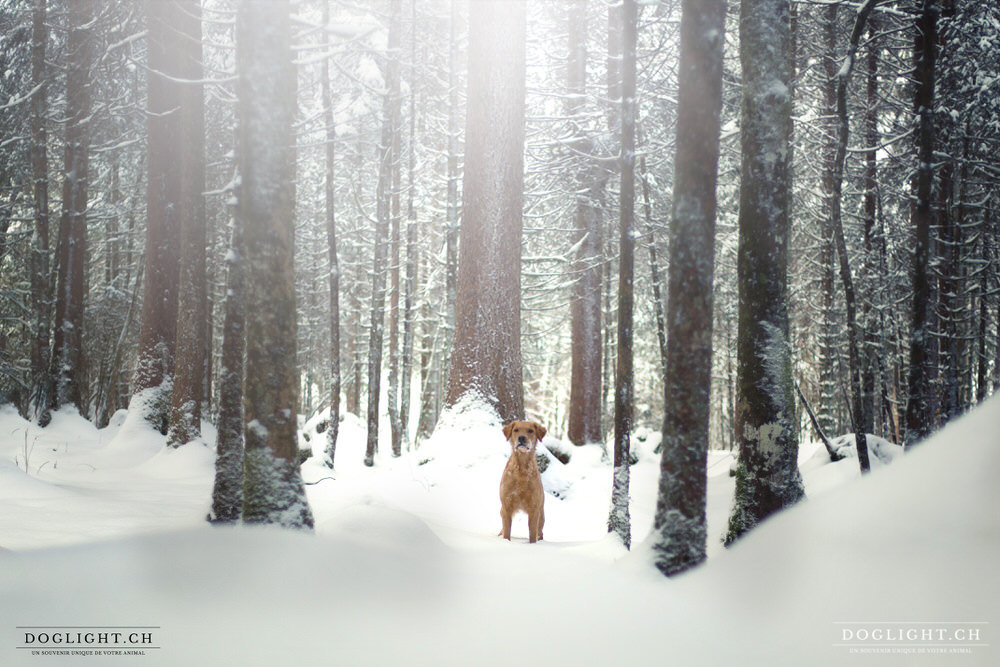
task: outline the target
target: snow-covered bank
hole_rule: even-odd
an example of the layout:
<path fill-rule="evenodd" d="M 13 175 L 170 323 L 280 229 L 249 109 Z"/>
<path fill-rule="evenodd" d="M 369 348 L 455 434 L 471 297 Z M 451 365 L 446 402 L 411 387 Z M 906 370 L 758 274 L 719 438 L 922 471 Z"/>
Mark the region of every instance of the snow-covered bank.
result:
<path fill-rule="evenodd" d="M 675 581 L 662 579 L 649 565 L 642 541 L 652 519 L 657 469 L 653 438 L 642 444 L 632 478 L 636 549 L 628 555 L 605 533 L 609 480 L 599 447 L 585 449 L 547 471 L 546 528 L 546 541 L 528 546 L 526 524 L 514 522 L 514 542 L 500 541 L 497 488 L 506 453 L 498 427 L 480 417 L 439 433 L 427 447 L 394 460 L 383 451 L 373 469 L 362 466 L 364 425 L 349 416 L 343 423 L 335 473 L 310 460 L 303 469 L 318 527 L 314 536 L 259 529 L 212 529 L 205 523 L 213 460 L 204 444 L 148 452 L 143 435 L 131 446 L 120 438 L 123 425 L 99 432 L 67 412 L 35 439 L 27 476 L 14 462 L 25 427 L 7 407 L 0 414 L 0 545 L 15 552 L 0 554 L 0 662 L 37 665 L 18 625 L 151 625 L 157 648 L 134 660 L 141 664 L 562 664 L 869 664 L 997 664 L 993 638 L 997 613 L 1000 585 L 991 568 L 1000 552 L 1000 399 L 995 399 L 901 459 L 858 482 L 856 459 L 828 463 L 812 444 L 800 456 L 809 501 L 767 522 L 727 552 L 718 546 L 732 492 L 727 454 L 712 454 L 709 485 L 710 561 Z M 890 641 L 887 654 L 871 654 L 887 641 L 857 641 L 857 630 L 924 627 L 977 629 L 980 641 L 950 642 L 967 653 L 906 653 L 933 649 L 926 642 Z"/>

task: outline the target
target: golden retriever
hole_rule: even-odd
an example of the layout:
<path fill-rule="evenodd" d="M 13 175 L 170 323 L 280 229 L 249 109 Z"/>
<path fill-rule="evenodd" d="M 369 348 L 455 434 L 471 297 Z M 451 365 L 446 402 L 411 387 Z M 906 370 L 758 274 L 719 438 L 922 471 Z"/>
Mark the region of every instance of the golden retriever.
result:
<path fill-rule="evenodd" d="M 543 539 L 542 532 L 544 521 L 544 492 L 535 452 L 537 443 L 545 436 L 546 428 L 536 422 L 522 421 L 513 421 L 503 426 L 503 433 L 511 447 L 511 453 L 501 478 L 500 489 L 502 529 L 501 534 L 504 539 L 510 540 L 511 527 L 513 515 L 520 510 L 528 513 L 529 533 L 529 543 Z"/>

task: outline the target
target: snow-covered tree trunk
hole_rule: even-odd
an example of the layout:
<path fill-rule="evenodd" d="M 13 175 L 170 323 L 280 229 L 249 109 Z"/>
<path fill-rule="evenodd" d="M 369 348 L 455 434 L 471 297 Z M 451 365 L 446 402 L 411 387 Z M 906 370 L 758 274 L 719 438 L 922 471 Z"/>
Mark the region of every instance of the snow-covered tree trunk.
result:
<path fill-rule="evenodd" d="M 298 384 L 296 361 L 296 327 L 294 265 L 294 206 L 292 186 L 294 136 L 292 126 L 295 111 L 294 70 L 291 62 L 289 0 L 243 0 L 237 10 L 237 89 L 239 124 L 240 214 L 244 228 L 247 269 L 246 292 L 247 319 L 244 408 L 246 452 L 243 519 L 248 523 L 264 523 L 296 528 L 312 528 L 313 522 L 297 461 L 297 432 Z"/>
<path fill-rule="evenodd" d="M 69 6 L 69 30 L 66 43 L 68 63 L 66 74 L 66 117 L 62 213 L 59 230 L 59 261 L 52 357 L 53 375 L 56 384 L 53 408 L 72 403 L 82 414 L 86 415 L 85 396 L 87 389 L 83 336 L 88 253 L 87 242 L 87 218 L 91 113 L 92 109 L 91 71 L 93 58 L 93 30 L 97 5 L 91 0 L 79 0 Z"/>
<path fill-rule="evenodd" d="M 788 262 L 790 179 L 788 159 L 791 118 L 788 0 L 742 0 L 740 15 L 740 52 L 743 81 L 740 136 L 742 160 L 740 197 L 738 266 L 739 306 L 736 437 L 739 446 L 735 498 L 725 542 L 731 543 L 771 514 L 805 497 L 797 463 L 798 448 L 788 330 Z"/>
<path fill-rule="evenodd" d="M 866 436 L 869 426 L 870 406 L 865 402 L 864 388 L 861 326 L 858 321 L 857 308 L 858 301 L 848 257 L 841 213 L 841 193 L 846 161 L 849 126 L 847 110 L 847 88 L 857 49 L 869 14 L 874 6 L 875 0 L 867 0 L 858 10 L 849 45 L 843 64 L 836 74 L 836 100 L 837 136 L 830 196 L 830 215 L 828 224 L 833 233 L 839 258 L 840 275 L 845 295 L 849 357 L 849 368 L 853 423 L 859 464 L 862 473 L 867 473 L 870 468 Z"/>
<path fill-rule="evenodd" d="M 31 52 L 32 66 L 31 85 L 36 91 L 31 101 L 31 140 L 32 190 L 35 218 L 31 254 L 31 281 L 34 316 L 31 355 L 31 415 L 44 427 L 51 419 L 49 409 L 52 403 L 54 391 L 50 366 L 50 345 L 52 301 L 48 162 L 47 146 L 48 136 L 45 120 L 48 106 L 46 53 L 49 36 L 47 21 L 47 0 L 34 0 L 32 15 L 32 43 Z"/>
<path fill-rule="evenodd" d="M 327 432 L 326 463 L 330 468 L 334 467 L 336 447 L 339 432 L 341 380 L 340 347 L 340 267 L 338 255 L 335 216 L 335 142 L 336 138 L 330 78 L 330 56 L 323 59 L 321 91 L 325 132 L 325 158 L 324 197 L 329 266 L 330 332 L 330 421 Z M 328 27 L 330 21 L 329 2 L 323 2 L 323 25 Z M 332 51 L 332 44 L 328 35 L 326 41 L 327 52 Z"/>
<path fill-rule="evenodd" d="M 485 0 L 470 4 L 466 142 L 462 219 L 455 307 L 455 331 L 448 388 L 447 403 L 454 406 L 467 392 L 476 392 L 495 406 L 504 421 L 522 418 L 524 409 L 520 332 L 521 240 L 522 231 L 526 9 L 524 3 L 499 0 Z"/>
<path fill-rule="evenodd" d="M 416 2 L 411 4 L 411 25 L 413 29 L 411 36 L 410 55 L 409 129 L 407 210 L 406 233 L 406 256 L 403 292 L 403 339 L 401 355 L 400 415 L 401 429 L 401 441 L 408 446 L 410 440 L 409 425 L 412 400 L 411 396 L 412 370 L 414 354 L 415 323 L 415 294 L 417 289 L 418 267 L 418 226 L 415 202 L 416 188 L 416 130 L 417 108 L 416 104 L 417 92 L 417 37 L 415 32 L 417 23 Z"/>
<path fill-rule="evenodd" d="M 921 13 L 917 19 L 914 52 L 916 85 L 914 95 L 914 109 L 917 116 L 917 129 L 916 136 L 918 165 L 914 178 L 915 200 L 910 218 L 916 244 L 913 271 L 913 315 L 911 332 L 905 438 L 905 446 L 909 447 L 929 433 L 933 424 L 931 401 L 930 356 L 934 341 L 928 304 L 931 295 L 929 272 L 931 229 L 934 223 L 934 213 L 932 208 L 935 135 L 933 117 L 937 39 L 937 21 L 939 10 L 936 0 L 922 0 Z"/>
<path fill-rule="evenodd" d="M 376 198 L 377 202 L 372 273 L 372 297 L 369 336 L 367 377 L 368 387 L 367 414 L 367 440 L 364 464 L 369 467 L 374 465 L 374 457 L 377 452 L 380 412 L 381 375 L 384 341 L 387 259 L 389 255 L 390 229 L 393 213 L 394 168 L 398 114 L 395 112 L 399 73 L 398 46 L 393 53 L 388 53 L 385 65 L 386 90 L 382 102 L 382 124 L 379 150 L 378 180 Z M 398 39 L 394 35 L 398 32 L 390 29 L 390 39 Z M 396 409 L 393 403 L 390 407 L 390 413 Z"/>
<path fill-rule="evenodd" d="M 706 524 L 707 461 L 712 360 L 713 286 L 716 197 L 726 0 L 686 0 L 682 5 L 678 120 L 672 224 L 670 230 L 667 317 L 667 368 L 664 387 L 665 413 L 659 487 L 652 539 L 655 565 L 667 576 L 692 568 L 705 559 L 707 529 Z"/>
<path fill-rule="evenodd" d="M 246 343 L 246 305 L 245 285 L 246 259 L 243 238 L 243 216 L 238 212 L 233 221 L 230 251 L 226 257 L 227 275 L 221 363 L 219 378 L 219 401 L 217 425 L 216 460 L 212 508 L 209 518 L 210 522 L 231 523 L 238 521 L 243 511 L 244 451 L 243 384 Z M 237 202 L 241 199 L 237 190 Z"/>
<path fill-rule="evenodd" d="M 204 108 L 202 84 L 202 38 L 200 0 L 178 0 L 172 7 L 174 12 L 171 21 L 172 53 L 178 61 L 182 79 L 177 111 L 184 140 L 179 142 L 179 163 L 173 167 L 181 172 L 179 212 L 181 258 L 178 291 L 178 312 L 175 369 L 168 430 L 168 444 L 179 446 L 200 436 L 201 409 L 203 401 L 207 327 L 206 228 L 203 192 L 205 188 L 204 159 Z"/>
<path fill-rule="evenodd" d="M 621 153 L 619 270 L 617 332 L 617 361 L 615 375 L 613 479 L 611 505 L 609 516 L 609 532 L 615 533 L 626 547 L 631 547 L 631 533 L 629 505 L 630 471 L 630 439 L 632 427 L 634 392 L 633 357 L 634 295 L 633 287 L 635 235 L 634 212 L 635 134 L 636 110 L 636 53 L 638 10 L 635 0 L 623 0 L 621 7 Z"/>
<path fill-rule="evenodd" d="M 385 70 L 386 74 L 386 97 L 388 104 L 388 117 L 384 120 L 391 125 L 390 152 L 391 187 L 390 192 L 390 254 L 388 267 L 390 280 L 389 298 L 388 375 L 387 398 L 391 437 L 391 450 L 394 457 L 401 456 L 402 428 L 399 406 L 400 353 L 399 346 L 400 323 L 401 233 L 400 198 L 400 173 L 402 120 L 401 113 L 401 0 L 389 0 L 389 23 Z"/>

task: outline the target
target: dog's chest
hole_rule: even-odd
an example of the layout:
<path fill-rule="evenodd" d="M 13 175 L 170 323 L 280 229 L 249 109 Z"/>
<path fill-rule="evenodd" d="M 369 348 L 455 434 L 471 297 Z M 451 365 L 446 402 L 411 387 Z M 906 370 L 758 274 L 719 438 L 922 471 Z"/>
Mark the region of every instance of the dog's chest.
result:
<path fill-rule="evenodd" d="M 504 472 L 501 487 L 501 497 L 505 504 L 516 506 L 515 509 L 525 506 L 537 504 L 540 495 L 541 485 L 541 479 L 537 468 L 531 469 L 521 469 L 512 462 L 508 462 Z"/>

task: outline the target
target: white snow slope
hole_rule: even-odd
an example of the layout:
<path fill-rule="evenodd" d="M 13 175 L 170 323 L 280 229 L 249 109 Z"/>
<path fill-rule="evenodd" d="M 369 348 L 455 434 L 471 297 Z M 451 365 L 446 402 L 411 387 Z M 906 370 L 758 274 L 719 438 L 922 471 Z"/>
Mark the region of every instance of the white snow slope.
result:
<path fill-rule="evenodd" d="M 732 493 L 728 453 L 711 453 L 709 472 L 709 562 L 682 577 L 667 581 L 651 567 L 645 538 L 650 529 L 658 470 L 654 436 L 633 441 L 641 456 L 632 476 L 633 553 L 605 535 L 611 472 L 597 445 L 574 451 L 568 466 L 554 462 L 544 475 L 547 491 L 545 541 L 529 546 L 524 517 L 515 522 L 513 542 L 499 540 L 498 485 L 507 451 L 495 416 L 475 404 L 452 413 L 423 447 L 396 460 L 380 453 L 373 468 L 362 467 L 363 425 L 351 415 L 342 423 L 335 473 L 321 467 L 316 456 L 302 467 L 317 524 L 314 535 L 275 530 L 209 527 L 203 520 L 209 506 L 214 455 L 202 442 L 169 451 L 158 434 L 122 414 L 102 432 L 65 410 L 44 431 L 23 421 L 7 406 L 0 412 L 0 665 L 68 664 L 215 665 L 715 665 L 1000 664 L 996 635 L 1000 602 L 1000 398 L 995 398 L 904 456 L 884 442 L 888 462 L 860 480 L 855 458 L 831 464 L 817 445 L 804 445 L 800 461 L 809 500 L 769 521 L 727 551 L 719 546 Z M 89 631 L 42 630 L 39 626 L 142 627 L 154 642 L 130 647 L 143 655 L 71 655 L 93 646 L 39 644 L 38 633 Z M 325 444 L 313 421 L 304 427 L 316 452 Z"/>

